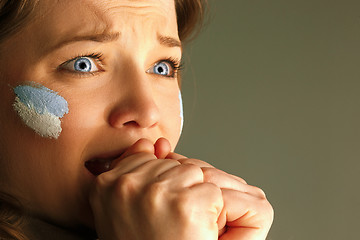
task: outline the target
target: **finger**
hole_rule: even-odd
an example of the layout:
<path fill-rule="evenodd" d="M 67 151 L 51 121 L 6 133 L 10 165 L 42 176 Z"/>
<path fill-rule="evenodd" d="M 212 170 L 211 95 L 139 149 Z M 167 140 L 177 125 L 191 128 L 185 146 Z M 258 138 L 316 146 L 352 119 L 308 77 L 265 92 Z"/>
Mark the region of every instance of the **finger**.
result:
<path fill-rule="evenodd" d="M 245 184 L 248 184 L 244 179 L 238 176 L 225 172 L 219 169 L 214 168 L 217 170 L 221 172 L 222 173 L 226 174 L 231 177 Z"/>
<path fill-rule="evenodd" d="M 203 167 L 202 170 L 204 174 L 204 182 L 210 182 L 216 185 L 221 188 L 227 189 L 231 189 L 243 192 L 247 192 L 250 191 L 250 186 L 245 183 L 242 181 L 240 181 L 232 176 L 232 175 L 226 173 L 218 169 L 214 168 L 209 168 Z"/>
<path fill-rule="evenodd" d="M 156 154 L 157 158 L 162 159 L 166 158 L 166 156 L 170 153 L 171 149 L 171 147 L 170 143 L 167 139 L 163 138 L 159 138 L 155 143 L 154 145 L 155 151 L 155 156 Z"/>
<path fill-rule="evenodd" d="M 119 158 L 114 160 L 111 164 L 111 169 L 115 168 L 118 164 L 120 162 L 128 157 L 137 153 L 147 153 L 154 154 L 155 150 L 154 151 L 154 146 L 150 140 L 146 139 L 140 139 L 127 149 Z"/>
<path fill-rule="evenodd" d="M 219 229 L 218 224 L 218 219 L 224 207 L 224 203 L 222 195 L 222 191 L 215 185 L 211 183 L 200 183 L 188 188 L 191 191 L 196 192 L 199 201 L 202 201 L 202 205 L 204 210 L 208 213 L 214 217 L 214 222 L 211 223 L 214 224 L 215 228 Z"/>
<path fill-rule="evenodd" d="M 226 189 L 222 189 L 222 193 L 224 202 L 224 209 L 226 212 L 227 230 L 219 239 L 223 240 L 238 239 L 240 240 L 265 239 L 273 220 L 273 210 L 270 204 L 265 198 L 261 198 L 245 193 L 233 190 Z"/>
<path fill-rule="evenodd" d="M 122 154 L 121 158 L 125 158 L 136 153 L 145 152 L 155 154 L 154 145 L 150 140 L 143 138 L 141 139 L 140 139 L 131 146 Z"/>
<path fill-rule="evenodd" d="M 117 163 L 126 158 L 134 154 L 139 153 L 149 153 L 153 154 L 155 153 L 154 146 L 150 140 L 146 139 L 140 139 L 131 146 L 117 159 L 113 161 L 112 166 L 113 167 L 117 165 Z"/>
<path fill-rule="evenodd" d="M 210 164 L 209 163 L 196 159 L 188 158 L 184 158 L 182 159 L 178 159 L 178 161 L 182 164 L 191 164 L 196 165 L 200 167 L 202 167 L 215 168 Z"/>
<path fill-rule="evenodd" d="M 214 168 L 212 167 L 210 168 L 206 167 L 201 168 L 203 169 L 205 177 L 205 179 L 214 183 L 217 182 L 219 182 L 219 184 L 235 184 L 235 185 L 239 183 L 239 182 L 243 184 L 243 185 L 247 185 L 246 181 L 243 179 L 234 175 L 227 173 L 219 169 Z M 223 188 L 228 188 L 226 185 L 222 185 Z M 228 178 L 229 182 L 227 183 L 226 181 Z M 229 188 L 232 188 L 231 185 L 229 185 Z"/>
<path fill-rule="evenodd" d="M 226 212 L 225 208 L 223 208 L 219 216 L 217 221 L 218 227 L 218 235 L 219 237 L 226 232 Z"/>
<path fill-rule="evenodd" d="M 169 159 L 152 159 L 154 160 L 147 161 L 135 168 L 128 172 L 131 173 L 136 173 L 136 175 L 140 177 L 138 178 L 145 179 L 145 183 L 150 183 L 166 180 L 161 177 L 161 175 L 181 165 L 178 161 Z M 201 173 L 201 177 L 202 176 L 202 172 L 200 169 Z M 175 176 L 171 176 L 172 179 Z"/>
<path fill-rule="evenodd" d="M 106 172 L 103 173 L 98 176 L 98 179 L 100 177 L 102 182 L 105 182 L 110 183 L 109 184 L 122 175 L 132 172 L 133 170 L 146 163 L 150 161 L 155 160 L 157 159 L 155 155 L 150 153 L 142 152 L 138 153 L 136 153 L 118 161 L 112 168 L 110 171 Z"/>
<path fill-rule="evenodd" d="M 171 184 L 171 189 L 175 189 L 184 188 L 190 187 L 196 184 L 203 183 L 203 173 L 200 167 L 196 166 L 197 165 L 182 164 L 178 163 L 179 165 L 162 173 L 162 174 L 158 176 L 157 180 L 159 181 L 168 182 L 170 186 Z"/>
<path fill-rule="evenodd" d="M 172 152 L 170 152 L 165 158 L 177 160 L 183 159 L 188 157 L 186 157 L 180 154 Z"/>
<path fill-rule="evenodd" d="M 266 196 L 263 190 L 255 186 L 249 185 L 242 179 L 233 175 L 227 173 L 215 168 L 202 168 L 202 170 L 204 174 L 204 182 L 210 182 L 217 185 L 219 187 L 223 189 L 230 189 L 240 191 L 254 196 L 260 198 L 266 198 Z"/>

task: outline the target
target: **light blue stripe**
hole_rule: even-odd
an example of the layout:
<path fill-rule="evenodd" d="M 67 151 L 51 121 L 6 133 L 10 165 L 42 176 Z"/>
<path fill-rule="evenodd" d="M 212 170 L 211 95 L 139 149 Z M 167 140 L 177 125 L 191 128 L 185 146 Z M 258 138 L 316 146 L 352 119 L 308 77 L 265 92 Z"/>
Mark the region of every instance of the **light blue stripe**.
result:
<path fill-rule="evenodd" d="M 23 102 L 27 107 L 31 108 L 33 107 L 37 113 L 42 114 L 46 111 L 56 116 L 61 118 L 69 111 L 67 102 L 64 98 L 60 96 L 55 92 L 39 84 L 33 83 L 28 83 L 25 85 L 20 85 L 14 88 L 14 91 L 22 103 Z"/>

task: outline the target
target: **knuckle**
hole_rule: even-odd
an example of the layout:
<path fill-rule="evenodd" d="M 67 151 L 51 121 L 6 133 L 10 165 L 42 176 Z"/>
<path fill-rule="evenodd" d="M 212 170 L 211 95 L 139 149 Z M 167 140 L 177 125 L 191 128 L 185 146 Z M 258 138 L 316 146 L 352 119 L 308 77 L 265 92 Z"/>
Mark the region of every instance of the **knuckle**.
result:
<path fill-rule="evenodd" d="M 89 195 L 89 201 L 92 206 L 100 206 L 102 201 L 107 197 L 110 187 L 113 181 L 113 177 L 112 175 L 107 173 L 102 173 L 104 174 L 101 174 L 95 178 L 94 183 L 90 190 Z"/>
<path fill-rule="evenodd" d="M 274 219 L 274 209 L 268 200 L 267 202 L 266 200 L 265 206 L 266 210 L 267 208 L 268 218 L 272 220 Z"/>
<path fill-rule="evenodd" d="M 181 164 L 191 164 L 199 166 L 213 167 L 208 163 L 198 159 L 186 158 L 178 160 Z"/>
<path fill-rule="evenodd" d="M 183 159 L 179 159 L 178 161 L 182 164 L 194 164 L 194 163 L 193 159 L 185 158 Z"/>
<path fill-rule="evenodd" d="M 263 214 L 262 214 L 267 223 L 270 224 L 273 222 L 274 216 L 274 210 L 272 206 L 269 201 L 268 201 L 264 199 L 263 198 L 262 203 Z"/>
<path fill-rule="evenodd" d="M 253 193 L 257 196 L 262 199 L 266 199 L 266 195 L 264 191 L 260 188 L 255 186 L 251 186 L 252 190 Z"/>
<path fill-rule="evenodd" d="M 215 179 L 217 174 L 218 174 L 218 173 L 217 169 L 213 168 L 209 168 L 205 167 L 201 169 L 203 170 L 202 171 L 204 176 L 204 181 L 208 181 L 211 182 L 211 180 Z"/>
<path fill-rule="evenodd" d="M 179 206 L 183 205 L 187 205 L 190 201 L 191 203 L 192 195 L 192 194 L 190 190 L 184 189 L 186 190 L 181 191 L 178 195 L 176 199 L 176 204 L 180 205 Z"/>
<path fill-rule="evenodd" d="M 221 196 L 222 195 L 222 191 L 221 190 L 216 184 L 209 182 L 204 182 L 203 184 L 202 182 L 202 187 L 204 188 L 206 192 L 208 192 L 212 194 L 217 194 Z"/>
<path fill-rule="evenodd" d="M 274 210 L 271 204 L 270 203 L 269 201 L 268 203 L 267 206 L 268 204 L 268 209 L 269 217 L 271 220 L 272 222 L 274 218 Z"/>
<path fill-rule="evenodd" d="M 265 198 L 257 198 L 256 203 L 257 208 L 262 217 L 264 223 L 269 223 L 271 224 L 273 220 L 274 216 L 274 210 L 270 202 L 264 197 Z"/>
<path fill-rule="evenodd" d="M 239 181 L 245 184 L 248 184 L 245 179 L 241 178 L 242 177 L 235 176 Z"/>
<path fill-rule="evenodd" d="M 203 216 L 211 217 L 212 216 L 216 216 L 221 210 L 223 206 L 222 194 L 222 190 L 215 185 L 211 183 L 202 183 L 197 186 L 195 190 L 186 189 L 180 192 L 176 197 L 173 203 L 173 207 L 176 214 L 179 218 L 184 219 L 189 222 L 193 222 L 200 217 L 199 212 Z"/>
<path fill-rule="evenodd" d="M 157 158 L 153 153 L 147 152 L 140 152 L 135 154 L 132 156 L 136 156 L 136 158 L 151 159 L 157 159 Z"/>
<path fill-rule="evenodd" d="M 190 224 L 191 220 L 191 216 L 193 212 L 196 212 L 196 204 L 194 203 L 194 199 L 192 194 L 188 191 L 185 191 L 175 197 L 171 203 L 170 207 L 172 212 L 174 216 L 176 216 L 178 221 L 184 226 Z"/>
<path fill-rule="evenodd" d="M 173 207 L 174 207 L 176 212 L 179 216 L 183 216 L 186 215 L 187 212 L 191 211 L 191 209 L 195 207 L 194 200 L 194 195 L 188 190 L 184 190 L 186 191 L 182 191 L 175 199 L 176 199 L 173 203 Z"/>
<path fill-rule="evenodd" d="M 93 196 L 101 194 L 102 192 L 106 190 L 111 183 L 112 181 L 112 176 L 109 174 L 104 174 L 106 173 L 102 174 L 101 174 L 95 178 L 93 187 L 91 193 L 90 191 L 90 196 Z"/>
<path fill-rule="evenodd" d="M 183 169 L 182 173 L 188 177 L 188 178 L 193 179 L 190 181 L 198 182 L 200 182 L 199 183 L 204 181 L 204 175 L 202 170 L 199 166 L 191 164 L 186 164 L 179 166 Z"/>
<path fill-rule="evenodd" d="M 96 187 L 96 189 L 102 189 L 108 185 L 109 183 L 109 179 L 108 174 L 100 174 L 100 175 L 96 177 L 94 183 Z"/>
<path fill-rule="evenodd" d="M 133 196 L 137 191 L 138 187 L 137 177 L 136 174 L 132 173 L 126 173 L 117 178 L 114 185 L 114 192 L 117 198 L 121 199 L 125 197 Z"/>
<path fill-rule="evenodd" d="M 200 167 L 196 165 L 192 164 L 184 164 L 180 166 L 185 170 L 183 171 L 187 171 L 192 172 L 196 174 L 200 174 L 203 175 L 203 173 Z"/>
<path fill-rule="evenodd" d="M 143 206 L 148 210 L 146 211 L 151 213 L 162 207 L 162 205 L 166 199 L 165 195 L 167 195 L 167 188 L 163 182 L 155 182 L 146 186 L 144 190 L 144 194 L 141 200 L 143 202 L 142 206 Z"/>
<path fill-rule="evenodd" d="M 165 162 L 166 162 L 170 164 L 177 165 L 181 165 L 181 164 L 178 160 L 170 159 L 162 159 L 158 161 Z"/>
<path fill-rule="evenodd" d="M 157 199 L 161 196 L 163 196 L 166 191 L 166 187 L 164 183 L 162 182 L 156 182 L 151 184 L 150 184 L 146 187 L 145 192 L 147 196 L 151 199 Z"/>

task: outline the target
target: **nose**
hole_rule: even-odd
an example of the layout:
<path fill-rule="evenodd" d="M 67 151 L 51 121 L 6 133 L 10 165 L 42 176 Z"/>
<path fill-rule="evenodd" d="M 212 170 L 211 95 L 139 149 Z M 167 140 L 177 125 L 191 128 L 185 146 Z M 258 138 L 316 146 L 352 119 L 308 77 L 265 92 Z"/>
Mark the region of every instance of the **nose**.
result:
<path fill-rule="evenodd" d="M 158 106 L 156 103 L 155 95 L 151 81 L 146 79 L 146 77 L 139 77 L 138 75 L 137 79 L 127 79 L 127 82 L 125 83 L 126 87 L 122 84 L 123 85 L 119 91 L 121 91 L 120 96 L 121 96 L 112 109 L 109 118 L 109 123 L 112 127 L 117 128 L 127 127 L 146 128 L 150 128 L 155 127 L 158 123 L 160 119 L 160 114 Z"/>

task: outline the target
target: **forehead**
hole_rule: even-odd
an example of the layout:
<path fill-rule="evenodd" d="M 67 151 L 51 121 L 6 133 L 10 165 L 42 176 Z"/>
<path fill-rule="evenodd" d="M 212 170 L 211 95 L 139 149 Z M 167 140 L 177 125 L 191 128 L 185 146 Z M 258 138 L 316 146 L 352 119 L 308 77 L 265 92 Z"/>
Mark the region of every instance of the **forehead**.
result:
<path fill-rule="evenodd" d="M 93 19 L 109 22 L 113 22 L 114 18 L 119 14 L 123 17 L 149 18 L 162 16 L 164 18 L 168 19 L 173 17 L 175 12 L 175 5 L 174 0 L 75 0 L 40 0 L 39 9 L 39 17 L 44 19 L 61 18 L 65 16 L 72 20 L 77 19 L 81 21 L 80 18 L 84 17 L 88 20 Z"/>
<path fill-rule="evenodd" d="M 63 37 L 67 37 L 73 35 L 100 34 L 106 32 L 114 32 L 126 33 L 131 32 L 135 37 L 140 38 L 144 35 L 153 34 L 155 35 L 160 34 L 178 38 L 175 5 L 174 0 L 92 0 L 56 0 L 41 0 L 38 10 L 37 18 L 32 25 L 33 27 L 31 31 L 37 31 L 42 43 L 41 48 L 44 48 L 44 44 L 50 43 Z"/>

